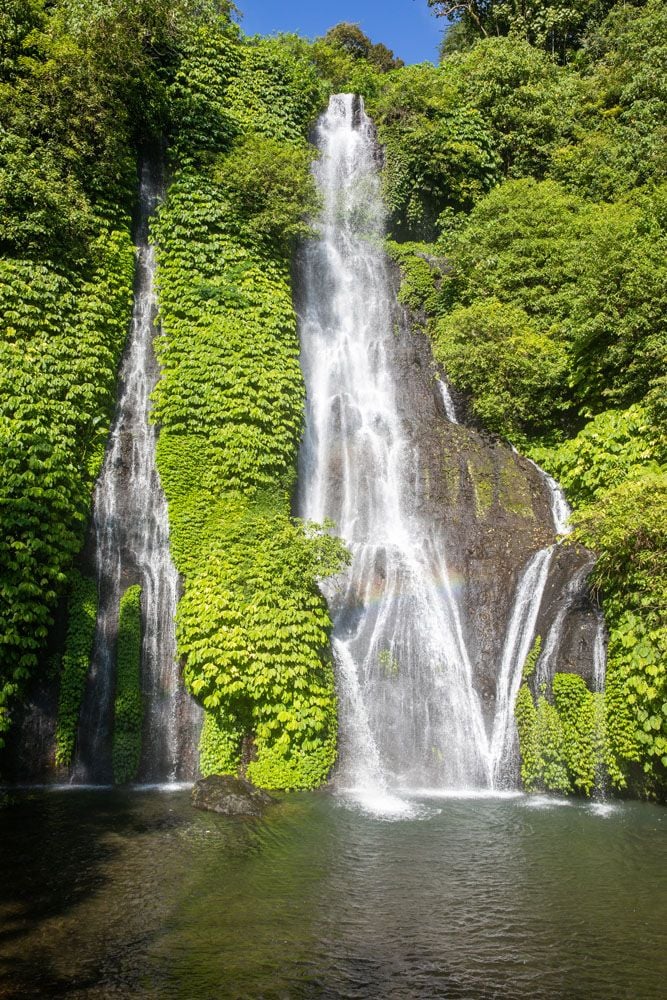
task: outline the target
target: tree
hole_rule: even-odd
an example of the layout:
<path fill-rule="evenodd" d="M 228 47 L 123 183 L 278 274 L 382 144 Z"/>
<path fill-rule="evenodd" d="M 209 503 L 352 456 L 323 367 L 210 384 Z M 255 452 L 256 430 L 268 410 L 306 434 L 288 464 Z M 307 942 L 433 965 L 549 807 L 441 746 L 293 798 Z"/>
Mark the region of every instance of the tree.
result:
<path fill-rule="evenodd" d="M 374 67 L 382 72 L 386 72 L 404 66 L 403 61 L 395 56 L 388 47 L 381 43 L 374 44 L 356 23 L 341 22 L 329 30 L 324 37 L 324 41 L 330 45 L 342 49 L 354 59 L 364 59 L 371 63 Z"/>
<path fill-rule="evenodd" d="M 589 22 L 600 20 L 612 6 L 612 0 L 427 0 L 428 6 L 435 10 L 437 16 L 442 17 L 451 22 L 462 22 L 470 32 L 484 38 L 495 35 L 519 35 L 534 45 L 544 48 L 557 60 L 566 61 L 568 52 L 580 46 L 584 32 Z"/>
<path fill-rule="evenodd" d="M 470 306 L 456 309 L 437 323 L 434 339 L 434 353 L 455 386 L 473 396 L 472 411 L 489 429 L 518 441 L 530 430 L 543 434 L 551 429 L 558 418 L 563 407 L 566 358 L 564 349 L 546 333 L 541 332 L 522 309 L 502 303 L 495 299 L 488 299 Z"/>

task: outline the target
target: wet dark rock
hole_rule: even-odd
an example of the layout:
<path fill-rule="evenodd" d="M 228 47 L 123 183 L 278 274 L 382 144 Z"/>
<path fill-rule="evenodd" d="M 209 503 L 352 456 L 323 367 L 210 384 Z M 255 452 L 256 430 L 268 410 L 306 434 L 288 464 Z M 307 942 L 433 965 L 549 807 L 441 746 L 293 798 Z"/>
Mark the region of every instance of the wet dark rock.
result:
<path fill-rule="evenodd" d="M 197 780 L 192 793 L 192 805 L 196 808 L 216 812 L 226 816 L 260 817 L 268 806 L 276 802 L 275 798 L 263 790 L 257 788 L 245 779 L 227 775 L 215 775 Z"/>

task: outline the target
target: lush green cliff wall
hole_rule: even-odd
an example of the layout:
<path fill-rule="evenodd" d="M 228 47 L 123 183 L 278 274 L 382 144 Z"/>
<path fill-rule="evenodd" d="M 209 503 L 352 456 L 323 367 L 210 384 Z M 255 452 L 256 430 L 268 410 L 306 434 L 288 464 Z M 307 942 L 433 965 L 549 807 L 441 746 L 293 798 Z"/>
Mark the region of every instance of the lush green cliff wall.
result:
<path fill-rule="evenodd" d="M 158 464 L 168 498 L 175 558 L 186 588 L 178 613 L 178 640 L 188 686 L 207 708 L 201 760 L 206 772 L 244 767 L 263 785 L 304 786 L 322 781 L 335 755 L 335 704 L 328 642 L 329 618 L 315 581 L 338 565 L 342 553 L 329 537 L 299 526 L 289 516 L 304 401 L 290 288 L 290 252 L 313 202 L 306 131 L 332 89 L 363 92 L 386 150 L 385 184 L 395 255 L 406 276 L 401 296 L 422 315 L 439 363 L 468 400 L 469 417 L 519 445 L 562 481 L 575 508 L 575 537 L 600 555 L 593 577 L 611 632 L 601 754 L 616 786 L 650 794 L 664 793 L 667 759 L 665 669 L 665 212 L 665 12 L 661 3 L 599 5 L 597 24 L 580 18 L 551 51 L 541 28 L 503 24 L 514 36 L 478 39 L 467 21 L 452 34 L 442 66 L 405 67 L 346 27 L 310 44 L 299 38 L 245 40 L 223 4 L 189 0 L 11 1 L 0 15 L 0 462 L 2 467 L 0 521 L 0 734 L 28 679 L 42 672 L 57 603 L 68 594 L 72 611 L 63 664 L 58 761 L 69 762 L 95 604 L 94 586 L 75 572 L 113 407 L 117 367 L 128 327 L 133 277 L 131 230 L 138 148 L 167 142 L 170 191 L 153 231 L 158 247 L 164 377 L 155 395 L 155 418 L 161 426 Z M 520 694 L 526 784 L 588 791 L 593 753 L 599 756 L 600 713 L 592 693 L 557 678 L 552 690 Z"/>
<path fill-rule="evenodd" d="M 227 34 L 213 35 L 206 47 L 196 38 L 192 62 L 185 62 L 178 80 L 178 99 L 192 108 L 203 85 L 216 93 L 216 105 L 206 99 L 178 135 L 172 154 L 173 180 L 155 232 L 162 335 L 158 349 L 164 375 L 155 394 L 155 418 L 161 425 L 157 462 L 168 500 L 174 557 L 186 588 L 178 610 L 178 643 L 188 687 L 207 709 L 201 744 L 201 766 L 204 773 L 237 771 L 243 754 L 249 777 L 265 787 L 306 787 L 323 782 L 335 759 L 336 711 L 329 643 L 330 619 L 315 579 L 336 569 L 342 554 L 336 540 L 296 524 L 289 515 L 304 397 L 290 284 L 290 251 L 305 212 L 315 207 L 306 132 L 324 97 L 313 69 L 292 56 L 289 45 L 273 42 L 242 43 L 232 27 Z"/>
<path fill-rule="evenodd" d="M 88 5 L 75 0 L 9 0 L 0 14 L 0 359 L 0 590 L 0 740 L 10 724 L 14 704 L 29 680 L 44 673 L 45 651 L 58 600 L 69 590 L 74 619 L 64 657 L 57 758 L 63 764 L 71 758 L 88 639 L 91 596 L 73 568 L 84 539 L 93 485 L 100 467 L 116 393 L 116 375 L 130 319 L 134 265 L 131 230 L 137 183 L 137 151 L 162 141 L 176 117 L 171 92 L 193 26 L 215 20 L 214 8 L 184 0 L 101 0 Z M 77 624 L 83 606 L 87 616 L 83 633 Z"/>
<path fill-rule="evenodd" d="M 9 726 L 13 703 L 40 662 L 58 598 L 66 586 L 73 560 L 82 544 L 92 488 L 102 457 L 115 391 L 116 368 L 126 334 L 131 304 L 133 263 L 130 221 L 135 183 L 133 101 L 139 99 L 125 66 L 109 61 L 104 27 L 89 10 L 84 19 L 75 4 L 8 3 L 0 16 L 0 217 L 0 465 L 2 469 L 0 524 L 0 736 Z M 128 61 L 142 52 L 131 18 L 116 30 L 116 42 L 125 44 Z"/>

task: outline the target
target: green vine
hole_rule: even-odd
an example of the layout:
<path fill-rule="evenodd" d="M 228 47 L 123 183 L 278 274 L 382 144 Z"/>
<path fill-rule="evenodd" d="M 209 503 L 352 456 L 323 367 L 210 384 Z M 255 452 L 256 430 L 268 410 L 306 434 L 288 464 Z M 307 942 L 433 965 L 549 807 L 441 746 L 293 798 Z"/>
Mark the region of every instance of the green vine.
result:
<path fill-rule="evenodd" d="M 617 774 L 607 738 L 605 695 L 589 691 L 582 677 L 576 674 L 555 673 L 549 691 L 544 684 L 534 699 L 527 681 L 532 676 L 539 653 L 534 647 L 526 662 L 523 681 L 515 702 L 515 715 L 519 736 L 522 784 L 527 791 L 549 791 L 567 794 L 574 793 L 589 796 L 610 776 L 613 781 Z"/>
<path fill-rule="evenodd" d="M 97 610 L 97 587 L 94 581 L 77 573 L 73 575 L 68 606 L 68 626 L 66 643 L 61 665 L 55 759 L 58 766 L 69 766 L 72 760 L 80 709 L 94 642 Z"/>
<path fill-rule="evenodd" d="M 141 620 L 141 587 L 136 585 L 127 589 L 120 600 L 117 650 L 117 663 L 112 760 L 114 781 L 121 784 L 131 781 L 136 777 L 141 753 L 141 734 L 143 711 L 142 707 L 141 670 L 142 629 Z"/>

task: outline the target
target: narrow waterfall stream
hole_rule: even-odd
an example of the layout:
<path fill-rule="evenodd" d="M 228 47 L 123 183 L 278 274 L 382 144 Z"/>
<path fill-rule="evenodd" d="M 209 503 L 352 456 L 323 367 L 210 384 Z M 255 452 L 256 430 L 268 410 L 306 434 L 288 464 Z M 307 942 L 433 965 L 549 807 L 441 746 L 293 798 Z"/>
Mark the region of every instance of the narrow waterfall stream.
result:
<path fill-rule="evenodd" d="M 141 176 L 134 308 L 131 327 L 120 374 L 120 393 L 103 467 L 95 489 L 92 531 L 99 600 L 95 645 L 81 714 L 74 781 L 107 782 L 112 780 L 110 757 L 114 706 L 116 646 L 120 598 L 128 587 L 138 582 L 142 589 L 142 691 L 143 711 L 142 750 L 138 779 L 144 782 L 166 782 L 193 777 L 196 767 L 195 751 L 201 710 L 184 691 L 177 662 L 174 624 L 179 582 L 170 554 L 167 506 L 155 465 L 156 427 L 149 422 L 150 396 L 159 374 L 153 350 L 157 305 L 154 285 L 155 251 L 148 241 L 148 222 L 160 199 L 161 187 L 159 172 L 145 164 Z"/>
<path fill-rule="evenodd" d="M 522 669 L 536 634 L 536 626 L 557 545 L 553 544 L 545 547 L 534 554 L 522 572 L 518 582 L 503 646 L 498 678 L 496 710 L 493 721 L 490 751 L 493 788 L 509 787 L 512 782 L 512 764 L 517 752 L 514 719 L 514 706 L 522 677 Z M 550 675 L 548 670 L 559 647 L 565 621 L 575 599 L 580 593 L 592 564 L 592 560 L 586 562 L 566 581 L 559 609 L 549 629 L 537 669 L 537 683 L 547 680 Z M 559 485 L 533 461 L 528 458 L 547 488 L 554 530 L 557 535 L 568 534 L 571 510 Z"/>
<path fill-rule="evenodd" d="M 534 493 L 542 492 L 542 549 L 526 547 L 514 569 L 503 563 L 506 580 L 514 580 L 514 596 L 502 585 L 505 612 L 496 611 L 492 640 L 481 639 L 485 595 L 493 592 L 486 568 L 460 576 L 471 545 L 486 549 L 491 529 L 476 524 L 478 542 L 452 545 L 453 534 L 427 513 L 430 469 L 422 461 L 425 413 L 405 405 L 405 336 L 393 278 L 382 248 L 385 225 L 375 131 L 358 96 L 343 94 L 333 96 L 317 127 L 316 140 L 321 155 L 314 172 L 324 202 L 316 238 L 308 243 L 301 255 L 299 313 L 303 368 L 307 389 L 306 429 L 300 457 L 300 516 L 316 522 L 331 519 L 353 554 L 350 571 L 324 586 L 334 621 L 333 643 L 340 700 L 340 752 L 335 784 L 343 793 L 371 811 L 405 815 L 412 795 L 448 791 L 510 789 L 516 780 L 516 744 L 513 708 L 524 662 L 532 644 L 556 553 L 555 535 L 566 532 L 569 509 L 556 483 L 526 461 Z M 449 422 L 463 436 L 447 386 L 432 375 L 431 391 Z M 551 582 L 552 592 L 565 584 Z"/>
<path fill-rule="evenodd" d="M 456 409 L 449 387 L 446 381 L 438 378 L 438 385 L 441 395 L 446 415 L 448 420 L 455 424 L 459 423 L 457 416 Z"/>

